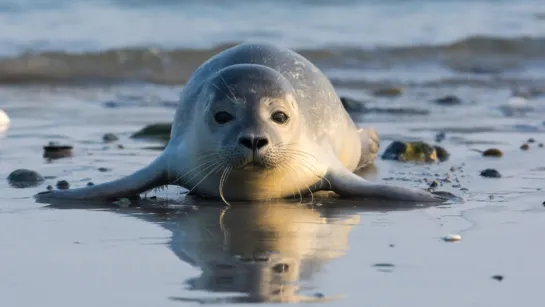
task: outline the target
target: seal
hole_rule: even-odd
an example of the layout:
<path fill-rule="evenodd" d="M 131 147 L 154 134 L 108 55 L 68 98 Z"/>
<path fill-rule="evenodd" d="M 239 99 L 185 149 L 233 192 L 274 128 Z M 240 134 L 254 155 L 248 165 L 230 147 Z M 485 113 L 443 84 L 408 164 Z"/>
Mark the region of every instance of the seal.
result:
<path fill-rule="evenodd" d="M 182 90 L 172 125 L 170 140 L 162 153 L 147 166 L 126 177 L 97 185 L 67 190 L 45 191 L 34 196 L 40 201 L 49 198 L 91 200 L 107 200 L 135 196 L 151 189 L 166 185 L 178 185 L 188 189 L 190 193 L 225 201 L 255 201 L 302 196 L 323 190 L 333 191 L 341 197 L 368 198 L 423 202 L 445 202 L 448 197 L 423 190 L 369 182 L 353 172 L 373 162 L 378 152 L 378 137 L 375 130 L 358 128 L 349 115 L 328 78 L 311 62 L 294 51 L 269 44 L 242 43 L 216 54 L 195 70 Z"/>

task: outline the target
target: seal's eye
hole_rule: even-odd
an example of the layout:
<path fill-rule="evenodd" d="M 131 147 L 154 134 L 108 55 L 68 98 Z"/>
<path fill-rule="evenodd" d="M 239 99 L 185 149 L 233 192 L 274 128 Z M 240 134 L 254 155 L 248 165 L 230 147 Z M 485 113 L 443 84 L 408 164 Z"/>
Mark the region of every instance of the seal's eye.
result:
<path fill-rule="evenodd" d="M 274 121 L 279 124 L 283 124 L 287 122 L 289 118 L 285 113 L 281 111 L 276 111 L 278 112 L 273 113 L 271 117 L 273 121 Z"/>
<path fill-rule="evenodd" d="M 222 111 L 223 112 L 219 112 L 214 115 L 214 119 L 217 123 L 222 124 L 224 124 L 232 120 L 233 118 L 234 117 L 230 114 L 226 112 Z"/>

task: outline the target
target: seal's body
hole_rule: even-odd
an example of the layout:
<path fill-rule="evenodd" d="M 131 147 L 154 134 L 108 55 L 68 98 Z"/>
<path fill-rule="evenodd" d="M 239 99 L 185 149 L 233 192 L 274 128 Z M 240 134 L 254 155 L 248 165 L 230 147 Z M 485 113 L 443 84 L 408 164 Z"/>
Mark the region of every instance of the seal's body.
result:
<path fill-rule="evenodd" d="M 181 93 L 180 101 L 174 117 L 170 141 L 161 155 L 148 166 L 129 176 L 110 182 L 94 186 L 69 190 L 51 191 L 38 194 L 38 198 L 107 199 L 132 196 L 161 185 L 173 184 L 185 187 L 193 193 L 227 201 L 260 200 L 297 196 L 319 190 L 332 190 L 341 196 L 352 197 L 369 197 L 411 201 L 444 201 L 445 198 L 424 191 L 371 183 L 354 174 L 355 170 L 372 162 L 378 152 L 378 138 L 373 129 L 358 129 L 343 106 L 332 84 L 317 67 L 300 55 L 290 50 L 267 44 L 240 44 L 216 55 L 203 64 L 194 72 Z"/>

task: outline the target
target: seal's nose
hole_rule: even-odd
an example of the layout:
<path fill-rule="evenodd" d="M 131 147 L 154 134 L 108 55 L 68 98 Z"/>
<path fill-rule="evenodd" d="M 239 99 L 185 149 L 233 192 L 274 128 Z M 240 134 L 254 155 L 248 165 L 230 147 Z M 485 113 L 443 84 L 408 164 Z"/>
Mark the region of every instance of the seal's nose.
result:
<path fill-rule="evenodd" d="M 269 140 L 265 137 L 257 136 L 258 137 L 248 136 L 243 136 L 239 138 L 239 144 L 249 149 L 254 151 L 258 151 L 262 149 L 264 147 L 269 144 Z"/>

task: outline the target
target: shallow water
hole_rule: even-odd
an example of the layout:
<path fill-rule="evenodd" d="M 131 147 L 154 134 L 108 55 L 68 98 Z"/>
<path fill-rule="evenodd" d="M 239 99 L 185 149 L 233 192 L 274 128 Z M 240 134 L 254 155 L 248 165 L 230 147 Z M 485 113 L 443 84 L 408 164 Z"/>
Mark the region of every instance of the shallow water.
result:
<path fill-rule="evenodd" d="M 543 275 L 541 236 L 544 230 L 545 149 L 536 147 L 538 142 L 545 142 L 545 97 L 536 92 L 545 89 L 543 65 L 545 23 L 537 1 L 338 1 L 257 2 L 233 1 L 233 8 L 211 2 L 169 1 L 135 3 L 126 1 L 76 2 L 0 1 L 0 103 L 0 107 L 10 115 L 10 129 L 0 135 L 0 179 L 18 168 L 34 169 L 49 178 L 37 188 L 13 189 L 5 179 L 0 181 L 0 306 L 161 306 L 202 303 L 317 302 L 334 306 L 491 306 L 540 306 L 540 279 Z M 114 208 L 70 203 L 50 206 L 35 203 L 31 196 L 64 178 L 73 186 L 107 181 L 128 174 L 152 161 L 160 151 L 145 149 L 158 144 L 130 139 L 129 135 L 149 123 L 171 121 L 179 92 L 191 70 L 218 50 L 212 47 L 250 39 L 274 42 L 296 48 L 319 65 L 334 82 L 340 95 L 366 100 L 369 107 L 429 110 L 429 115 L 382 113 L 352 114 L 359 125 L 376 127 L 381 137 L 381 153 L 393 139 L 434 141 L 436 132 L 445 131 L 447 138 L 440 144 L 452 154 L 447 162 L 424 166 L 376 159 L 375 167 L 363 175 L 369 179 L 406 186 L 427 187 L 425 180 L 444 179 L 448 172 L 454 182 L 439 187 L 465 198 L 465 203 L 426 208 L 395 204 L 377 204 L 321 200 L 321 206 L 280 203 L 237 207 L 225 211 L 217 204 L 199 202 L 174 208 Z M 51 141 L 75 145 L 74 157 L 50 161 L 42 158 L 42 146 Z M 406 89 L 400 97 L 373 97 L 371 89 L 389 84 L 402 85 Z M 514 88 L 522 87 L 537 90 L 521 108 L 508 102 Z M 456 106 L 439 106 L 430 100 L 454 93 L 464 102 Z M 472 150 L 491 147 L 502 149 L 504 156 L 498 159 L 484 158 Z M 479 171 L 495 167 L 503 176 L 497 180 L 479 177 Z M 453 232 L 462 235 L 461 243 L 447 243 L 440 238 Z M 177 199 L 181 190 L 171 187 L 157 195 Z M 114 132 L 121 140 L 111 143 L 102 142 L 103 133 Z M 528 152 L 518 149 L 528 138 L 537 139 Z M 56 54 L 39 54 L 52 49 Z M 491 278 L 502 274 L 502 281 Z"/>

